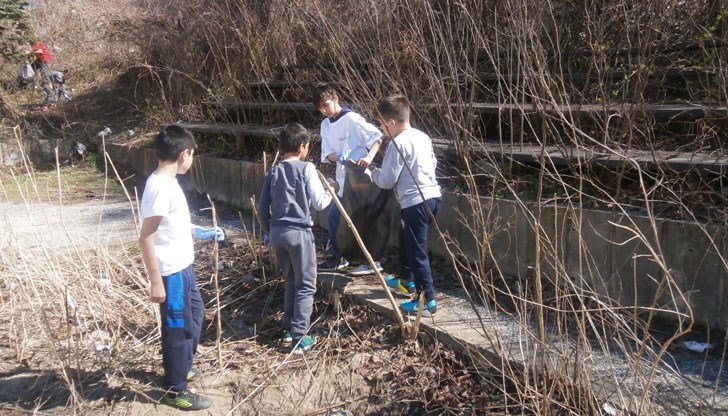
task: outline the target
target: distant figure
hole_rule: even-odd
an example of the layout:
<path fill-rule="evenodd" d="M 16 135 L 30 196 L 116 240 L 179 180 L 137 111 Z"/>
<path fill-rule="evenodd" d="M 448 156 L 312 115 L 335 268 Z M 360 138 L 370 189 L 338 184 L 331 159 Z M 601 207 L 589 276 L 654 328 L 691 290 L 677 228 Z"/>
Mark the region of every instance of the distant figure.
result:
<path fill-rule="evenodd" d="M 41 86 L 45 95 L 45 99 L 43 107 L 50 108 L 56 102 L 56 98 L 53 87 L 52 75 L 50 67 L 53 57 L 51 53 L 46 46 L 40 39 L 32 45 L 32 52 L 35 58 L 35 59 L 31 66 L 36 73 L 40 73 L 41 79 Z"/>
<path fill-rule="evenodd" d="M 326 192 L 313 164 L 305 160 L 310 150 L 310 137 L 306 129 L 299 124 L 288 124 L 281 133 L 279 139 L 279 151 L 283 154 L 282 160 L 267 171 L 258 206 L 258 218 L 264 231 L 268 236 L 277 261 L 285 277 L 283 331 L 282 342 L 291 342 L 291 351 L 295 354 L 302 354 L 312 348 L 316 341 L 314 337 L 306 335 L 309 329 L 316 286 L 316 250 L 312 229 L 313 223 L 310 208 L 321 210 L 328 206 L 332 199 L 331 195 Z"/>
<path fill-rule="evenodd" d="M 385 134 L 392 138 L 386 150 L 381 169 L 372 169 L 372 181 L 382 189 L 395 189 L 395 194 L 401 207 L 400 215 L 401 219 L 399 234 L 399 258 L 401 266 L 399 278 L 389 276 L 385 278 L 387 285 L 394 290 L 407 295 L 416 292 L 418 296 L 424 292 L 423 316 L 434 316 L 437 307 L 428 251 L 427 237 L 429 225 L 441 206 L 441 191 L 436 178 L 436 158 L 433 150 L 431 138 L 423 132 L 410 126 L 410 104 L 406 97 L 398 94 L 386 98 L 379 103 L 377 109 L 380 127 Z M 400 308 L 408 313 L 417 314 L 419 307 L 418 298 L 400 303 Z"/>
<path fill-rule="evenodd" d="M 346 174 L 345 162 L 349 160 L 365 168 L 371 163 L 380 147 L 382 134 L 377 127 L 368 122 L 359 114 L 346 107 L 341 105 L 339 95 L 333 84 L 320 84 L 316 87 L 313 97 L 312 102 L 325 118 L 322 122 L 320 128 L 321 142 L 321 163 L 336 163 L 336 180 L 339 186 L 337 194 L 340 200 L 343 196 Z M 342 256 L 338 246 L 337 235 L 341 215 L 336 205 L 332 205 L 329 210 L 328 217 L 328 236 L 331 247 L 330 257 L 318 266 L 318 271 L 331 271 L 342 270 L 348 266 L 348 261 Z M 362 265 L 348 273 L 352 275 L 363 275 L 376 273 L 369 265 Z M 381 266 L 377 262 L 376 267 L 381 270 Z"/>
<path fill-rule="evenodd" d="M 158 167 L 147 179 L 141 202 L 141 213 L 142 223 L 139 241 L 143 261 L 150 284 L 150 301 L 160 304 L 162 360 L 164 371 L 163 385 L 166 391 L 160 402 L 182 410 L 201 410 L 211 406 L 211 400 L 196 393 L 187 388 L 188 382 L 199 377 L 200 372 L 191 365 L 198 346 L 204 314 L 204 306 L 197 284 L 194 268 L 194 248 L 192 234 L 193 228 L 186 197 L 177 180 L 177 176 L 186 173 L 192 165 L 196 144 L 191 132 L 175 124 L 162 128 L 155 140 L 156 154 L 158 161 Z"/>
<path fill-rule="evenodd" d="M 17 78 L 18 86 L 21 90 L 34 84 L 35 72 L 33 69 L 31 64 L 23 64 L 19 69 Z"/>
<path fill-rule="evenodd" d="M 68 68 L 61 71 L 52 71 L 52 83 L 56 90 L 56 98 L 58 99 L 63 98 L 66 102 L 71 101 L 71 97 L 68 94 L 65 85 L 67 76 L 69 72 Z"/>

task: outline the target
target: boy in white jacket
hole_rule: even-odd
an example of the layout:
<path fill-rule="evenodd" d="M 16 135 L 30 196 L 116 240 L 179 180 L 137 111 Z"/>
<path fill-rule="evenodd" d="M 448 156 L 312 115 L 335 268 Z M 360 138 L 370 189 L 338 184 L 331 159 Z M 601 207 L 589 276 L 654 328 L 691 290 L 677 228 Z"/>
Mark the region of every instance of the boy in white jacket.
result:
<path fill-rule="evenodd" d="M 340 104 L 338 92 L 332 84 L 320 84 L 316 87 L 312 101 L 325 118 L 321 124 L 321 163 L 336 163 L 336 178 L 339 188 L 337 194 L 340 200 L 343 196 L 344 186 L 346 178 L 346 170 L 344 163 L 349 160 L 365 168 L 371 163 L 380 147 L 382 134 L 377 127 L 368 122 L 359 114 Z M 328 235 L 331 248 L 330 258 L 318 266 L 318 271 L 329 271 L 340 270 L 348 266 L 348 261 L 342 257 L 338 245 L 336 235 L 340 221 L 340 213 L 336 205 L 332 204 L 328 214 Z M 363 265 L 349 272 L 353 275 L 362 275 L 375 273 L 368 265 Z M 381 270 L 381 266 L 376 264 L 377 268 Z"/>

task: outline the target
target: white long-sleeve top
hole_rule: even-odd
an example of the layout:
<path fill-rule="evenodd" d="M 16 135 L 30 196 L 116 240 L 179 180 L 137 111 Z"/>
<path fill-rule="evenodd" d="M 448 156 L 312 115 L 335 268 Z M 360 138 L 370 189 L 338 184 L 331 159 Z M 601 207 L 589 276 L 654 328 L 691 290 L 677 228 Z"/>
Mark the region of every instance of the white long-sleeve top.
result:
<path fill-rule="evenodd" d="M 373 180 L 378 187 L 385 189 L 395 189 L 395 194 L 402 209 L 410 207 L 435 197 L 441 197 L 441 190 L 436 178 L 436 159 L 431 140 L 425 133 L 411 127 L 397 135 L 388 146 L 383 160 L 381 169 L 373 176 Z M 412 174 L 406 169 L 405 164 L 410 167 Z M 424 201 L 420 194 L 420 190 L 424 196 Z"/>
<path fill-rule="evenodd" d="M 375 126 L 365 120 L 363 116 L 345 107 L 334 120 L 327 118 L 322 121 L 320 130 L 321 138 L 321 162 L 329 163 L 327 156 L 332 153 L 337 154 L 343 153 L 347 159 L 355 161 L 365 157 L 370 149 L 382 135 L 381 131 Z M 336 180 L 339 186 L 338 197 L 342 197 L 344 188 L 346 172 L 345 166 L 337 161 L 336 172 Z"/>

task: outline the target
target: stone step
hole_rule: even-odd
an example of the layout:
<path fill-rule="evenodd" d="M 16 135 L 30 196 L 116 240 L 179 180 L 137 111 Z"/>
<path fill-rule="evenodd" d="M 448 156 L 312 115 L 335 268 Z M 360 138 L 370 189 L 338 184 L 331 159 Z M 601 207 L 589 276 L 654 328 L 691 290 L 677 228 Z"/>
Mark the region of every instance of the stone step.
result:
<path fill-rule="evenodd" d="M 555 105 L 545 102 L 541 104 L 531 103 L 513 103 L 476 102 L 472 103 L 421 103 L 412 105 L 417 110 L 423 111 L 432 110 L 471 111 L 475 113 L 490 115 L 514 113 L 521 115 L 548 114 L 561 114 L 578 116 L 591 115 L 616 115 L 643 112 L 662 119 L 668 118 L 672 121 L 712 117 L 716 118 L 728 116 L 728 107 L 706 103 L 682 104 L 678 103 L 668 104 L 653 103 L 639 104 L 621 103 L 605 104 L 561 104 Z M 318 117 L 318 111 L 312 103 L 302 102 L 262 101 L 224 101 L 205 104 L 228 110 L 236 109 L 251 110 L 268 110 L 302 112 L 307 112 Z"/>
<path fill-rule="evenodd" d="M 721 173 L 728 172 L 728 156 L 716 153 L 698 153 L 659 151 L 622 151 L 618 150 L 608 153 L 603 150 L 568 147 L 547 146 L 544 150 L 543 155 L 549 163 L 558 166 L 566 166 L 578 164 L 615 168 L 625 163 L 636 163 L 643 169 L 654 170 L 661 166 L 678 171 L 694 170 Z M 275 140 L 283 126 L 270 127 L 252 124 L 215 124 L 199 122 L 187 122 L 178 124 L 195 133 L 228 135 L 234 138 L 239 151 L 244 152 L 244 138 Z M 506 161 L 510 160 L 521 163 L 538 163 L 542 156 L 541 146 L 525 145 L 511 145 L 488 142 L 482 142 L 473 147 L 473 152 L 497 161 Z M 453 157 L 455 146 L 451 140 L 443 138 L 433 139 L 436 150 Z M 320 139 L 317 133 L 312 133 L 314 140 Z"/>

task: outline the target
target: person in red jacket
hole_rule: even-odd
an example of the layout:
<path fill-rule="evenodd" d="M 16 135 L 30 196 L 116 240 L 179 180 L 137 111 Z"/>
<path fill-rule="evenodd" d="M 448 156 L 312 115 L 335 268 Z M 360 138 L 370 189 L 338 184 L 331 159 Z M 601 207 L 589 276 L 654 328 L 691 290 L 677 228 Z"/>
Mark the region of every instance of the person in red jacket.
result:
<path fill-rule="evenodd" d="M 35 58 L 32 66 L 35 72 L 41 74 L 41 86 L 45 95 L 45 101 L 43 107 L 48 108 L 54 104 L 56 100 L 52 82 L 50 64 L 53 60 L 53 56 L 44 43 L 40 39 L 32 45 L 32 52 Z"/>

